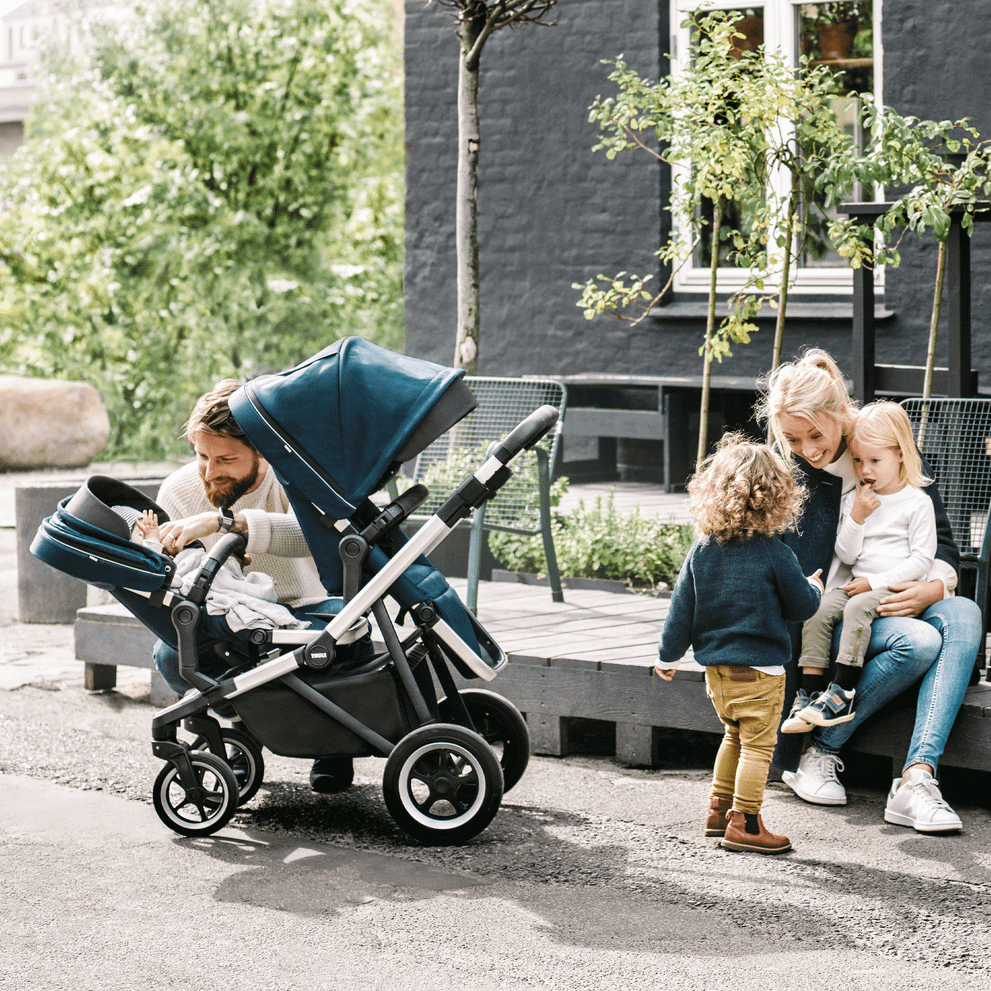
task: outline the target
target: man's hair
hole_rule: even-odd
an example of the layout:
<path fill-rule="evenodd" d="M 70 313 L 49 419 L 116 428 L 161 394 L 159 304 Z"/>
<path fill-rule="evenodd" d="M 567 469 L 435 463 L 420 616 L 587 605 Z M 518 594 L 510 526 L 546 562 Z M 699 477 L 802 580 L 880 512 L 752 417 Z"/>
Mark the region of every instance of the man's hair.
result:
<path fill-rule="evenodd" d="M 213 435 L 233 438 L 251 446 L 245 434 L 231 413 L 228 398 L 242 385 L 238 380 L 226 379 L 217 383 L 213 388 L 198 399 L 189 418 L 183 427 L 186 438 L 193 444 L 196 433 L 201 432 Z"/>

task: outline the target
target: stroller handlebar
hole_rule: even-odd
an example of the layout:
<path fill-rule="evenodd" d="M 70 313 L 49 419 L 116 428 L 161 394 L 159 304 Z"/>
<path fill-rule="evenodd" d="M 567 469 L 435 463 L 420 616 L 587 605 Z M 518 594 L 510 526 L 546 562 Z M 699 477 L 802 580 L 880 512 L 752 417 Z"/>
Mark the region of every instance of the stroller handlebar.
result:
<path fill-rule="evenodd" d="M 508 436 L 495 447 L 492 453 L 503 465 L 509 465 L 522 451 L 531 449 L 554 427 L 560 417 L 556 408 L 550 405 L 545 405 L 540 407 L 518 424 Z"/>
<path fill-rule="evenodd" d="M 220 568 L 233 555 L 243 555 L 247 545 L 247 537 L 239 533 L 228 533 L 217 542 L 206 556 L 193 582 L 187 598 L 199 605 L 205 601 L 207 595 Z"/>

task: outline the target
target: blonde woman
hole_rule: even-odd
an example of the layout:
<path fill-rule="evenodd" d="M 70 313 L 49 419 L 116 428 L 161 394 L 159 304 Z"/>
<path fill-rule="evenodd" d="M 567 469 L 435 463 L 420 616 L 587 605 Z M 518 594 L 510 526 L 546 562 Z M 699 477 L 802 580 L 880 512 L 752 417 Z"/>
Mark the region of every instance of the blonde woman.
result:
<path fill-rule="evenodd" d="M 959 830 L 963 823 L 942 798 L 934 774 L 973 671 L 981 633 L 980 611 L 973 601 L 953 595 L 958 579 L 959 555 L 935 484 L 922 488 L 933 504 L 937 542 L 934 565 L 923 580 L 892 582 L 879 601 L 862 672 L 856 688 L 856 715 L 846 723 L 814 729 L 804 755 L 801 751 L 802 736 L 780 736 L 773 763 L 784 771 L 783 781 L 803 799 L 817 804 L 844 805 L 848 799 L 836 772 L 844 768 L 839 753 L 856 728 L 889 701 L 920 682 L 914 729 L 902 775 L 893 781 L 884 813 L 885 820 L 926 833 Z M 834 552 L 842 499 L 856 488 L 856 475 L 848 441 L 857 413 L 835 361 L 826 352 L 814 348 L 795 361 L 779 366 L 769 378 L 759 412 L 769 422 L 781 450 L 790 454 L 808 493 L 800 530 L 783 536 L 806 573 L 821 567 L 829 588 L 849 581 L 853 575 Z M 787 713 L 796 714 L 828 686 L 824 675 L 804 674 L 800 686 L 789 685 Z M 801 652 L 800 629 L 793 629 L 794 657 Z"/>
<path fill-rule="evenodd" d="M 791 849 L 789 838 L 766 830 L 760 813 L 784 697 L 786 668 L 792 654 L 788 622 L 803 622 L 816 611 L 823 586 L 816 574 L 806 580 L 793 553 L 777 537 L 791 527 L 800 512 L 803 492 L 785 462 L 764 445 L 752 443 L 737 433 L 724 436 L 715 454 L 705 462 L 689 484 L 689 504 L 698 534 L 678 578 L 663 629 L 656 674 L 668 681 L 674 674 L 672 666 L 692 646 L 695 660 L 705 667 L 707 692 L 725 730 L 715 763 L 705 835 L 722 837 L 720 844 L 730 850 L 778 854 Z"/>

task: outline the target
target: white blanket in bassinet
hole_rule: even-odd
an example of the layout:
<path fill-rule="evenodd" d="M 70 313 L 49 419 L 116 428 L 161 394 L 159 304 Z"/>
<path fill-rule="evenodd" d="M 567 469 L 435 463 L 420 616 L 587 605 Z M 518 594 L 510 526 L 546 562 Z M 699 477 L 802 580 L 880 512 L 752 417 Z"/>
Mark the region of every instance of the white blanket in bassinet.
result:
<path fill-rule="evenodd" d="M 270 576 L 261 572 L 254 572 L 244 575 L 234 559 L 229 559 L 218 571 L 206 601 L 207 610 L 210 615 L 226 617 L 226 621 L 232 632 L 248 629 L 300 629 L 310 626 L 308 622 L 298 620 L 289 609 L 278 603 L 274 582 Z M 172 585 L 173 589 L 185 595 L 192 586 L 194 578 L 206 557 L 206 552 L 198 548 L 186 548 L 175 557 L 177 572 Z"/>

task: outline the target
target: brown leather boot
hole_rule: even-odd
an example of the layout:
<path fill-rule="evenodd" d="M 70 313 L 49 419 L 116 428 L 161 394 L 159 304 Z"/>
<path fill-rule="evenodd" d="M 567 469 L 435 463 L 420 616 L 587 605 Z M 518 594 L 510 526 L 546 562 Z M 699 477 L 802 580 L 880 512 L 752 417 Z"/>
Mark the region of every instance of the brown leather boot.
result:
<path fill-rule="evenodd" d="M 760 815 L 745 814 L 732 809 L 729 816 L 727 828 L 720 845 L 728 850 L 757 852 L 767 854 L 778 854 L 791 850 L 791 843 L 787 837 L 769 832 L 765 827 Z"/>
<path fill-rule="evenodd" d="M 709 810 L 705 824 L 705 836 L 723 836 L 727 827 L 727 816 L 732 806 L 732 798 L 727 796 L 720 796 L 714 795 L 710 797 Z"/>

